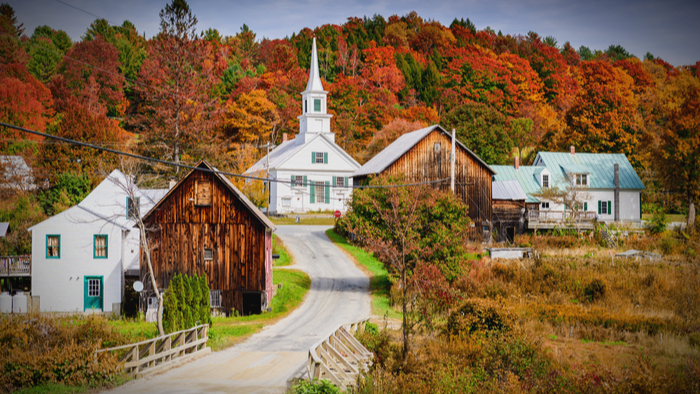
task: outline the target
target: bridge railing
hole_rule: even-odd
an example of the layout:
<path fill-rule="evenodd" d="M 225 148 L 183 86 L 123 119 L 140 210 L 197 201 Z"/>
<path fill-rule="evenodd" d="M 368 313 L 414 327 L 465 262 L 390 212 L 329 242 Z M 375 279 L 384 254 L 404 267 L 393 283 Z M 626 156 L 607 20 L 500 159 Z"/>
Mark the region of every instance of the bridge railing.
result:
<path fill-rule="evenodd" d="M 309 379 L 329 380 L 344 391 L 349 387 L 354 386 L 359 373 L 366 370 L 371 364 L 373 354 L 362 345 L 354 336 L 357 331 L 364 328 L 369 319 L 364 319 L 356 322 L 344 324 L 340 326 L 324 339 L 311 347 L 308 356 L 308 375 Z"/>
<path fill-rule="evenodd" d="M 205 324 L 188 329 L 132 344 L 97 350 L 95 354 L 96 359 L 99 353 L 108 352 L 114 352 L 124 364 L 124 371 L 131 376 L 141 376 L 147 373 L 155 372 L 159 369 L 163 368 L 176 361 L 182 361 L 199 353 L 203 354 L 212 351 L 206 345 L 208 338 L 208 330 L 209 326 Z"/>

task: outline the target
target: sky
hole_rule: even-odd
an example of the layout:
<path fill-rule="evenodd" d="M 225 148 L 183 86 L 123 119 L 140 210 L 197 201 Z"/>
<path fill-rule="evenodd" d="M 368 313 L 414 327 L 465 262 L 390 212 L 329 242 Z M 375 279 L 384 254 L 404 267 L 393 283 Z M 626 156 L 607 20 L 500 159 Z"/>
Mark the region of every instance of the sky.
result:
<path fill-rule="evenodd" d="M 641 59 L 648 51 L 676 66 L 693 64 L 700 60 L 700 1 L 672 0 L 665 1 L 653 0 L 523 0 L 519 1 L 431 0 L 378 1 L 360 0 L 329 1 L 311 0 L 189 0 L 190 7 L 199 21 L 197 28 L 200 32 L 213 27 L 223 35 L 235 35 L 245 22 L 258 38 L 284 38 L 306 27 L 313 28 L 326 24 L 342 24 L 350 17 L 360 17 L 380 14 L 386 19 L 392 15 L 405 15 L 414 10 L 424 19 L 434 19 L 448 26 L 454 18 L 469 18 L 479 30 L 489 27 L 504 34 L 519 35 L 534 31 L 543 37 L 554 36 L 561 47 L 568 40 L 575 49 L 583 45 L 593 49 L 603 50 L 612 45 L 620 45 Z M 25 34 L 30 35 L 37 26 L 45 25 L 66 31 L 75 42 L 83 35 L 96 15 L 116 24 L 129 20 L 148 38 L 157 33 L 159 28 L 159 12 L 169 1 L 163 0 L 0 0 L 9 3 L 14 9 L 19 22 L 24 24 Z"/>

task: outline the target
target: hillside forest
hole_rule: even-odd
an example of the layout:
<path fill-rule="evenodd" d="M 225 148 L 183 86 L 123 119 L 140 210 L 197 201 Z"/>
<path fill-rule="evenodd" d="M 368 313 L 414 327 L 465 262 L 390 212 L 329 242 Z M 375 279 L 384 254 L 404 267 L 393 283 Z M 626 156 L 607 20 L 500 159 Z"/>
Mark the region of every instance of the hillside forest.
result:
<path fill-rule="evenodd" d="M 406 15 L 351 17 L 342 25 L 327 24 L 295 32 L 284 38 L 259 37 L 245 24 L 235 36 L 222 36 L 215 27 L 200 26 L 185 0 L 173 0 L 160 11 L 160 33 L 147 40 L 129 20 L 115 26 L 103 19 L 95 20 L 76 43 L 63 31 L 43 25 L 28 33 L 9 5 L 0 5 L 0 121 L 63 137 L 178 163 L 192 164 L 204 157 L 218 169 L 240 174 L 265 154 L 261 146 L 298 133 L 301 98 L 308 76 L 313 37 L 317 39 L 320 71 L 338 144 L 362 164 L 402 134 L 437 122 L 447 129 L 455 128 L 459 139 L 490 164 L 509 164 L 516 155 L 527 165 L 539 150 L 566 151 L 573 144 L 578 152 L 624 152 L 646 184 L 643 208 L 646 214 L 663 208 L 668 213 L 694 214 L 694 202 L 700 195 L 700 132 L 700 63 L 676 67 L 652 54 L 636 57 L 617 44 L 604 49 L 574 48 L 568 42 L 531 32 L 524 36 L 477 29 L 472 21 L 459 17 L 448 26 L 412 13 Z M 15 221 L 18 228 L 77 203 L 121 159 L 111 154 L 50 140 L 0 126 L 0 155 L 22 155 L 33 170 L 41 189 L 28 195 L 13 196 L 12 207 L 1 209 L 2 221 Z M 143 173 L 155 176 L 154 187 L 165 187 L 169 178 L 179 176 L 175 168 L 145 163 Z M 265 200 L 249 187 L 247 192 L 254 201 Z M 10 250 L 18 254 L 24 250 L 20 240 Z"/>

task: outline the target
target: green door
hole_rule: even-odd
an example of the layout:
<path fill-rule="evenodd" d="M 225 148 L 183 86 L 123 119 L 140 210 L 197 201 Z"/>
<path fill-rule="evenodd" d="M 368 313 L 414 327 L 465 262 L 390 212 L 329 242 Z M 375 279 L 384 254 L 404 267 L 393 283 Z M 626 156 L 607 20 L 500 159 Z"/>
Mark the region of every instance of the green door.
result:
<path fill-rule="evenodd" d="M 84 310 L 95 309 L 103 310 L 103 281 L 101 276 L 86 276 L 84 283 Z"/>

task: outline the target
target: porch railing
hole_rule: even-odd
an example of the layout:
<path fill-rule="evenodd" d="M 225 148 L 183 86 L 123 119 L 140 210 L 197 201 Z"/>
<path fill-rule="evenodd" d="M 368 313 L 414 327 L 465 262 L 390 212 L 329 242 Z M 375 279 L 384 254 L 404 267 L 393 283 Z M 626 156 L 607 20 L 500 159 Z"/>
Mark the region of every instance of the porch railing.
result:
<path fill-rule="evenodd" d="M 124 364 L 124 371 L 131 376 L 140 376 L 152 372 L 157 372 L 158 367 L 166 367 L 176 361 L 180 361 L 199 353 L 203 354 L 212 351 L 206 345 L 208 338 L 208 330 L 209 326 L 205 324 L 196 326 L 190 329 L 180 331 L 137 343 L 110 348 L 97 350 L 95 354 L 96 359 L 99 354 L 105 352 L 114 352 Z"/>
<path fill-rule="evenodd" d="M 595 221 L 597 217 L 596 212 L 586 211 L 549 211 L 531 210 L 528 215 L 528 219 L 533 222 L 586 222 Z"/>
<path fill-rule="evenodd" d="M 20 255 L 18 256 L 0 256 L 0 275 L 4 275 L 11 276 L 9 275 L 27 276 L 31 274 L 31 255 Z"/>

